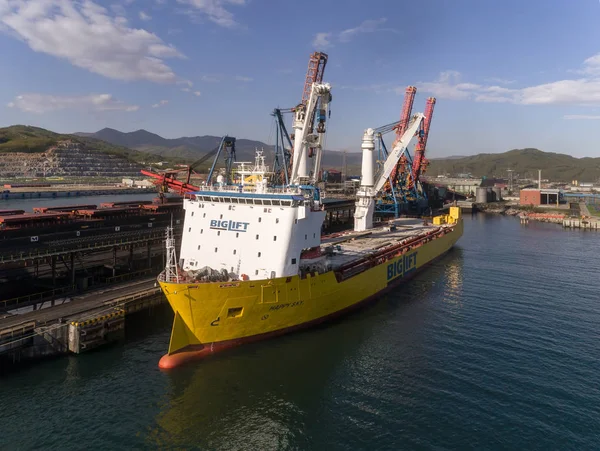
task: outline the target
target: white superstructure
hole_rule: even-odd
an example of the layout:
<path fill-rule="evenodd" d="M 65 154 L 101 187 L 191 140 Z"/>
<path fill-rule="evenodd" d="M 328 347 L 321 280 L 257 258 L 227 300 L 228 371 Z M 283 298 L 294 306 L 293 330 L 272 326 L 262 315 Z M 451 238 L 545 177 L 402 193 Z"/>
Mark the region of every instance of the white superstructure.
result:
<path fill-rule="evenodd" d="M 321 246 L 321 229 L 325 215 L 322 205 L 299 192 L 279 193 L 268 193 L 220 191 L 201 191 L 194 194 L 196 199 L 186 199 L 184 203 L 185 213 L 184 230 L 180 255 L 180 266 L 187 271 L 201 270 L 205 265 L 220 271 L 225 270 L 239 278 L 253 280 L 295 275 L 298 274 L 301 254 L 303 250 Z"/>

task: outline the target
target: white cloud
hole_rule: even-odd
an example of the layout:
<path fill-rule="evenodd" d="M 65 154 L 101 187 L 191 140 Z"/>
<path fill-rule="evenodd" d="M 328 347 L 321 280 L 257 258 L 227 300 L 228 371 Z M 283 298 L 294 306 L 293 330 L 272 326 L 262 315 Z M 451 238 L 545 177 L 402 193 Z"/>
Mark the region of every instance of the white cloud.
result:
<path fill-rule="evenodd" d="M 157 108 L 161 106 L 163 106 L 169 103 L 169 101 L 167 100 L 161 100 L 161 101 L 157 103 L 152 105 L 152 108 Z"/>
<path fill-rule="evenodd" d="M 144 21 L 148 21 L 152 19 L 152 17 L 143 11 L 140 11 L 139 14 L 140 19 Z"/>
<path fill-rule="evenodd" d="M 437 97 L 452 99 L 466 99 L 470 97 L 482 87 L 480 85 L 469 83 L 461 83 L 460 80 L 461 76 L 459 72 L 453 70 L 449 70 L 441 73 L 436 81 L 432 82 L 422 82 L 417 85 L 418 89 L 432 94 Z M 397 93 L 404 93 L 404 88 L 397 88 Z"/>
<path fill-rule="evenodd" d="M 364 21 L 356 27 L 350 28 L 337 33 L 331 32 L 321 32 L 316 34 L 312 43 L 314 47 L 324 49 L 331 47 L 337 42 L 345 43 L 350 41 L 359 34 L 384 31 L 397 33 L 397 30 L 392 28 L 383 28 L 382 25 L 388 20 L 385 18 L 381 18 L 379 19 L 369 19 Z"/>
<path fill-rule="evenodd" d="M 576 72 L 587 73 L 586 77 L 574 79 L 568 79 L 519 88 L 508 88 L 495 85 L 485 85 L 461 82 L 461 73 L 454 71 L 446 71 L 441 73 L 436 81 L 430 82 L 421 82 L 416 84 L 419 90 L 430 93 L 439 98 L 473 100 L 480 102 L 511 103 L 525 105 L 567 105 L 600 106 L 600 53 L 585 60 L 582 69 Z M 403 93 L 403 88 L 397 88 L 397 93 Z"/>
<path fill-rule="evenodd" d="M 201 94 L 201 92 L 199 91 L 194 91 L 194 95 L 199 97 Z"/>
<path fill-rule="evenodd" d="M 252 82 L 253 80 L 254 79 L 250 77 L 242 76 L 239 75 L 234 77 L 236 79 L 234 80 L 245 82 Z"/>
<path fill-rule="evenodd" d="M 563 116 L 563 119 L 570 120 L 600 120 L 600 115 L 567 115 Z"/>
<path fill-rule="evenodd" d="M 126 16 L 126 11 L 125 7 L 122 4 L 116 3 L 110 5 L 110 9 L 118 16 Z"/>
<path fill-rule="evenodd" d="M 115 99 L 109 94 L 91 94 L 83 96 L 59 96 L 34 93 L 27 93 L 15 97 L 14 101 L 9 103 L 7 106 L 13 108 L 17 108 L 25 112 L 40 114 L 67 109 L 81 111 L 93 111 L 97 112 L 106 111 L 121 111 L 130 112 L 139 110 L 139 106 L 135 105 L 130 105 Z"/>
<path fill-rule="evenodd" d="M 203 82 L 213 83 L 217 83 L 221 81 L 219 77 L 218 76 L 210 75 L 204 75 L 200 77 L 200 80 Z"/>
<path fill-rule="evenodd" d="M 0 0 L 0 28 L 27 43 L 32 50 L 54 56 L 68 61 L 76 66 L 112 79 L 129 80 L 146 80 L 159 83 L 173 83 L 178 79 L 173 71 L 163 60 L 167 58 L 179 58 L 184 57 L 179 51 L 163 42 L 158 36 L 143 29 L 128 28 L 126 18 L 112 16 L 106 9 L 88 0 L 73 2 L 66 0 Z"/>
<path fill-rule="evenodd" d="M 504 78 L 495 77 L 491 77 L 484 80 L 491 83 L 494 83 L 503 85 L 507 84 L 511 84 L 515 83 L 515 80 L 506 79 Z"/>
<path fill-rule="evenodd" d="M 328 48 L 332 45 L 331 41 L 332 33 L 330 32 L 323 32 L 321 33 L 317 33 L 314 38 L 312 43 L 314 47 L 324 49 Z"/>
<path fill-rule="evenodd" d="M 342 42 L 347 42 L 357 35 L 363 33 L 371 33 L 376 31 L 385 31 L 381 27 L 387 20 L 386 18 L 382 18 L 374 20 L 366 20 L 362 22 L 359 26 L 353 28 L 347 29 L 339 33 L 338 39 Z M 386 31 L 390 31 L 392 29 L 387 29 Z"/>
<path fill-rule="evenodd" d="M 237 6 L 242 6 L 246 4 L 246 0 L 176 0 L 181 4 L 185 4 L 195 8 L 195 11 L 187 11 L 188 15 L 194 19 L 199 12 L 200 17 L 206 17 L 211 21 L 229 29 L 240 25 L 235 21 L 234 16 L 226 7 L 230 5 Z"/>

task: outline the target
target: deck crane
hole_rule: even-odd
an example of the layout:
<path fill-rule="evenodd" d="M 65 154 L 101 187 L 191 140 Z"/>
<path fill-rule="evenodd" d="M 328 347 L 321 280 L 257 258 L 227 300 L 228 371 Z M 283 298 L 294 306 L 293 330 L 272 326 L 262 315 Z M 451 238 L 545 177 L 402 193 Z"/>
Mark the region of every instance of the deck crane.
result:
<path fill-rule="evenodd" d="M 408 86 L 405 91 L 405 95 L 400 120 L 394 128 L 396 132 L 396 141 L 400 139 L 404 133 L 408 125 L 411 115 L 417 88 L 413 86 Z M 402 173 L 407 171 L 406 162 L 406 158 L 401 158 L 401 159 L 393 170 L 389 179 L 387 182 L 385 191 L 389 193 L 392 189 L 393 185 L 397 184 L 397 176 L 398 172 Z"/>
<path fill-rule="evenodd" d="M 357 198 L 355 212 L 354 216 L 355 220 L 355 231 L 365 231 L 373 227 L 373 217 L 375 210 L 376 195 L 381 191 L 391 174 L 403 155 L 407 152 L 407 148 L 411 140 L 421 127 L 424 116 L 422 113 L 416 113 L 412 117 L 408 126 L 400 139 L 396 140 L 383 165 L 376 175 L 373 166 L 373 152 L 375 148 L 375 130 L 371 128 L 365 130 L 361 146 L 362 150 L 362 169 L 361 184 L 357 194 Z"/>
<path fill-rule="evenodd" d="M 393 214 L 397 218 L 402 210 L 414 211 L 418 213 L 426 207 L 427 196 L 420 182 L 420 177 L 427 165 L 427 161 L 424 157 L 425 148 L 436 98 L 431 97 L 426 101 L 425 117 L 418 132 L 418 142 L 415 148 L 415 154 L 413 159 L 408 149 L 400 159 L 385 184 L 375 208 L 376 213 L 386 215 Z M 392 130 L 396 130 L 396 140 L 400 139 L 400 134 L 406 127 L 407 119 L 410 115 L 416 92 L 416 88 L 409 85 L 406 89 L 400 121 L 375 129 L 378 142 L 379 154 L 378 161 L 384 161 L 388 154 L 382 135 Z"/>
<path fill-rule="evenodd" d="M 290 183 L 292 168 L 292 162 L 296 148 L 310 143 L 303 143 L 301 139 L 296 140 L 297 131 L 312 133 L 315 127 L 315 120 L 318 120 L 317 133 L 324 133 L 325 114 L 328 114 L 327 107 L 319 101 L 311 108 L 307 108 L 314 84 L 322 84 L 325 68 L 327 63 L 328 55 L 322 52 L 315 52 L 310 55 L 303 91 L 301 103 L 293 108 L 284 109 L 276 108 L 273 113 L 276 123 L 276 152 L 274 170 L 277 183 L 286 184 Z M 320 169 L 321 153 L 316 147 L 308 147 L 307 158 L 316 157 L 313 171 L 313 179 L 318 181 Z M 291 136 L 287 131 L 283 118 L 283 113 L 294 113 L 294 132 Z M 302 118 L 302 123 L 297 121 L 299 114 Z M 300 165 L 304 168 L 304 162 Z"/>
<path fill-rule="evenodd" d="M 154 179 L 154 183 L 160 187 L 162 193 L 170 189 L 180 194 L 185 194 L 194 192 L 199 190 L 198 186 L 190 184 L 191 175 L 195 168 L 214 156 L 215 158 L 211 167 L 207 180 L 207 185 L 211 181 L 215 168 L 216 163 L 221 153 L 225 153 L 226 171 L 226 176 L 229 183 L 232 171 L 232 166 L 235 159 L 235 143 L 236 139 L 228 136 L 223 136 L 219 145 L 204 155 L 199 159 L 188 165 L 186 169 L 179 171 L 166 171 L 162 173 L 158 173 L 151 171 L 141 170 L 142 174 Z M 177 175 L 183 172 L 186 173 L 185 181 L 177 180 Z"/>
<path fill-rule="evenodd" d="M 319 180 L 320 164 L 325 132 L 325 123 L 331 97 L 331 86 L 327 83 L 313 83 L 311 87 L 311 93 L 306 105 L 302 104 L 295 108 L 293 126 L 295 132 L 294 137 L 293 163 L 290 180 L 291 184 L 315 183 Z M 309 172 L 308 160 L 311 151 L 314 152 L 315 161 L 311 176 Z M 317 123 L 314 130 L 312 124 L 313 117 Z"/>
<path fill-rule="evenodd" d="M 418 182 L 421 174 L 425 172 L 428 164 L 428 160 L 425 157 L 426 146 L 432 118 L 436 101 L 435 97 L 429 97 L 426 102 L 425 115 L 425 119 L 423 122 L 419 135 L 419 139 L 415 149 L 415 153 L 412 165 L 412 175 L 409 186 L 410 189 Z"/>

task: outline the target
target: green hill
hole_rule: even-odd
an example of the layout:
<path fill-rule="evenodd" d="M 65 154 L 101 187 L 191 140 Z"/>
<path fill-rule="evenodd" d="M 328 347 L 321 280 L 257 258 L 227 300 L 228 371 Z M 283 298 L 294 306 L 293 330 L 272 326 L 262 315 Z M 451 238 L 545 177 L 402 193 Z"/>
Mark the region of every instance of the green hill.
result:
<path fill-rule="evenodd" d="M 48 147 L 56 144 L 58 140 L 63 139 L 57 134 L 41 128 L 19 125 L 0 129 L 0 152 L 23 152 L 32 153 L 45 151 Z"/>
<path fill-rule="evenodd" d="M 592 182 L 600 179 L 600 158 L 577 158 L 564 154 L 546 152 L 531 148 L 511 150 L 507 152 L 496 154 L 480 154 L 466 157 L 446 159 L 432 159 L 426 175 L 433 176 L 445 174 L 455 175 L 459 173 L 470 173 L 475 177 L 507 177 L 507 170 L 512 169 L 519 177 L 538 179 L 538 169 L 542 169 L 542 178 L 557 181 L 569 182 L 573 180 Z"/>
<path fill-rule="evenodd" d="M 60 141 L 69 140 L 83 144 L 88 149 L 102 152 L 108 154 L 120 156 L 137 163 L 142 162 L 151 163 L 163 160 L 175 162 L 180 162 L 180 159 L 162 156 L 140 151 L 117 145 L 89 136 L 79 136 L 68 134 L 59 134 L 42 128 L 22 125 L 15 125 L 10 127 L 0 128 L 0 154 L 20 152 L 25 153 L 41 153 L 46 151 L 50 147 L 54 146 Z"/>

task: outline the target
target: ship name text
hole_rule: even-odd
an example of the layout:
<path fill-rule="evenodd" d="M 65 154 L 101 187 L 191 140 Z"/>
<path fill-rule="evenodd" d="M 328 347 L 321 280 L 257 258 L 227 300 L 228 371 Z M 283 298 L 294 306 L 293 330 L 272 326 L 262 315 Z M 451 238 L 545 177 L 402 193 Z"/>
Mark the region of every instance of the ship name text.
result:
<path fill-rule="evenodd" d="M 243 222 L 228 220 L 210 220 L 210 229 L 241 232 L 246 232 L 249 222 Z"/>
<path fill-rule="evenodd" d="M 417 253 L 416 251 L 411 254 L 408 254 L 401 257 L 396 261 L 387 265 L 387 282 L 398 277 L 401 277 L 407 274 L 416 269 L 417 265 Z"/>
<path fill-rule="evenodd" d="M 299 306 L 303 304 L 303 301 L 295 301 L 295 302 L 280 304 L 275 305 L 270 307 L 269 311 L 274 311 L 289 307 L 295 307 Z"/>

